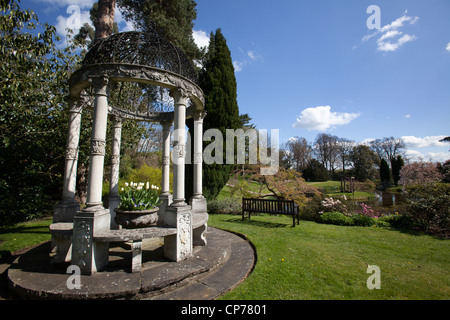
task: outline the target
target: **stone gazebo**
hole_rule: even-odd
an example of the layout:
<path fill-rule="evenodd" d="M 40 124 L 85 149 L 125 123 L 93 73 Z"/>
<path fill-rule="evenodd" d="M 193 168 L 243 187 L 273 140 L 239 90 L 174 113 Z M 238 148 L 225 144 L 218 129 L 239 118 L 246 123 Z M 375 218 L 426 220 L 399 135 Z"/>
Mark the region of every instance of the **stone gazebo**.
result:
<path fill-rule="evenodd" d="M 132 271 L 139 271 L 141 267 L 141 247 L 143 238 L 164 237 L 164 256 L 171 261 L 180 261 L 192 255 L 194 245 L 205 246 L 207 222 L 206 201 L 202 194 L 202 144 L 203 120 L 205 116 L 203 91 L 198 87 L 193 67 L 183 52 L 172 44 L 154 34 L 139 32 L 126 32 L 113 35 L 96 43 L 87 54 L 80 69 L 71 76 L 69 83 L 70 88 L 69 103 L 70 120 L 65 165 L 63 198 L 55 210 L 53 223 L 50 228 L 52 235 L 53 262 L 69 262 L 80 267 L 81 273 L 87 275 L 97 272 L 108 264 L 109 242 L 132 241 Z M 162 178 L 161 199 L 165 202 L 160 206 L 158 226 L 142 229 L 122 229 L 114 222 L 115 208 L 119 206 L 118 182 L 122 121 L 131 121 L 159 122 L 163 127 Z M 108 105 L 108 98 L 118 84 L 127 82 L 144 84 L 166 91 L 174 101 L 171 107 L 148 111 Z M 93 122 L 90 153 L 88 185 L 86 207 L 80 210 L 80 205 L 75 199 L 78 149 L 80 132 L 81 110 L 84 105 L 89 105 L 89 98 L 93 103 Z M 194 118 L 194 162 L 194 194 L 188 204 L 185 198 L 186 118 Z M 104 208 L 102 200 L 102 185 L 108 116 L 113 122 L 113 142 L 111 148 L 112 157 L 109 208 Z M 170 130 L 174 123 L 172 156 L 173 166 L 173 196 L 169 192 L 170 152 Z M 93 97 L 85 94 L 92 89 Z"/>

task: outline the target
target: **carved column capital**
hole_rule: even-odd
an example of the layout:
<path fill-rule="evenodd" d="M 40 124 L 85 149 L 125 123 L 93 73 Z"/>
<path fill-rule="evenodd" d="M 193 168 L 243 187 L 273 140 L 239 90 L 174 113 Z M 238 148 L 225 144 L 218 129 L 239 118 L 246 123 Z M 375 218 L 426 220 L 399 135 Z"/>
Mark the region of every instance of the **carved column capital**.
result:
<path fill-rule="evenodd" d="M 170 130 L 170 128 L 171 128 L 173 124 L 173 120 L 164 120 L 160 122 L 161 126 L 162 124 L 163 130 Z"/>
<path fill-rule="evenodd" d="M 112 128 L 121 128 L 122 126 L 122 118 L 118 116 L 114 115 L 112 117 L 113 122 L 112 126 L 114 127 Z"/>
<path fill-rule="evenodd" d="M 99 75 L 97 76 L 89 76 L 89 80 L 88 80 L 94 88 L 94 94 L 96 95 L 100 95 L 107 96 L 107 86 L 109 82 L 109 77 L 106 75 Z"/>
<path fill-rule="evenodd" d="M 193 115 L 194 121 L 203 121 L 207 114 L 207 112 L 203 110 L 197 110 L 193 112 Z"/>
<path fill-rule="evenodd" d="M 191 95 L 191 92 L 183 88 L 175 88 L 177 89 L 173 89 L 170 91 L 170 95 L 173 99 L 174 97 L 174 102 L 175 106 L 180 105 L 187 105 L 188 100 Z"/>

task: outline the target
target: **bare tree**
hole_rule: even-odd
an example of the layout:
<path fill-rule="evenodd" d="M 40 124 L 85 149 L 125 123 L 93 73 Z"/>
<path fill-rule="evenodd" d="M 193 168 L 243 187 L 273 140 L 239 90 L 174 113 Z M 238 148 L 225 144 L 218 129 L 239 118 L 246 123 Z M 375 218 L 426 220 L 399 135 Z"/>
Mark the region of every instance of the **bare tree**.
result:
<path fill-rule="evenodd" d="M 378 166 L 383 158 L 390 163 L 399 155 L 403 155 L 406 148 L 405 142 L 400 138 L 386 137 L 382 139 L 377 139 L 370 142 L 370 148 L 377 154 L 378 158 Z"/>
<path fill-rule="evenodd" d="M 355 142 L 351 140 L 344 138 L 340 138 L 338 141 L 338 147 L 337 145 L 338 150 L 338 154 L 340 162 L 341 162 L 343 173 L 345 173 L 345 169 L 346 165 L 350 165 L 351 164 L 350 155 L 353 148 L 355 146 Z"/>
<path fill-rule="evenodd" d="M 383 143 L 381 139 L 374 139 L 376 140 L 371 141 L 369 145 L 372 151 L 374 151 L 376 154 L 378 159 L 377 160 L 377 165 L 379 166 L 380 164 L 382 159 L 385 158 L 385 155 L 383 147 Z"/>
<path fill-rule="evenodd" d="M 298 172 L 302 172 L 306 167 L 312 155 L 312 148 L 306 139 L 302 137 L 296 137 L 289 140 L 286 144 L 287 157 L 288 157 L 290 163 L 294 169 Z"/>
<path fill-rule="evenodd" d="M 314 145 L 314 149 L 317 159 L 328 169 L 329 173 L 329 177 L 331 177 L 331 173 L 336 169 L 336 164 L 338 159 L 339 151 L 338 153 L 339 137 L 323 133 L 320 133 L 316 138 Z"/>
<path fill-rule="evenodd" d="M 382 147 L 385 154 L 387 160 L 388 160 L 390 164 L 398 155 L 402 155 L 406 149 L 406 145 L 402 138 L 398 138 L 390 137 L 388 138 L 383 138 L 382 143 Z"/>

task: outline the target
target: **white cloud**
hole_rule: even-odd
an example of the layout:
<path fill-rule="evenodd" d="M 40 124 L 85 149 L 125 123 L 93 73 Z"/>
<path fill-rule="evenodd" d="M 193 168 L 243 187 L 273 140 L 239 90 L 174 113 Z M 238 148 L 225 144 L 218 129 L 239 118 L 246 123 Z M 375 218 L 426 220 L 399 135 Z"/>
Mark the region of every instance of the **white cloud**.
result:
<path fill-rule="evenodd" d="M 405 116 L 404 114 L 404 118 L 409 119 L 412 117 L 410 114 L 406 114 Z"/>
<path fill-rule="evenodd" d="M 199 48 L 203 48 L 204 47 L 208 48 L 209 46 L 210 38 L 206 33 L 205 31 L 201 30 L 193 30 L 193 35 L 194 41 Z"/>
<path fill-rule="evenodd" d="M 56 22 L 55 26 L 57 34 L 61 37 L 61 41 L 57 42 L 57 47 L 62 48 L 66 47 L 68 44 L 68 39 L 69 35 L 67 29 L 71 29 L 74 35 L 78 34 L 80 28 L 86 23 L 92 26 L 88 9 L 87 11 L 80 11 L 76 13 L 69 11 L 65 17 L 61 15 L 56 18 Z"/>
<path fill-rule="evenodd" d="M 117 23 L 119 30 L 119 32 L 122 32 L 133 31 L 137 29 L 134 27 L 132 22 L 125 20 L 120 10 L 116 5 L 115 12 L 115 16 L 114 18 L 116 23 Z"/>
<path fill-rule="evenodd" d="M 74 5 L 78 6 L 81 9 L 86 9 L 90 10 L 95 2 L 97 2 L 97 0 L 36 0 L 39 2 L 45 3 L 49 5 L 48 7 L 50 8 L 61 7 L 68 7 Z"/>
<path fill-rule="evenodd" d="M 448 152 L 429 152 L 423 153 L 419 151 L 410 149 L 405 152 L 405 154 L 406 158 L 410 160 L 412 162 L 424 161 L 439 162 L 444 162 L 450 159 L 450 153 Z"/>
<path fill-rule="evenodd" d="M 58 47 L 62 48 L 67 46 L 69 37 L 67 29 L 72 29 L 74 36 L 78 33 L 80 28 L 86 23 L 87 23 L 94 28 L 90 19 L 90 14 L 89 12 L 92 7 L 92 0 L 90 5 L 88 7 L 89 1 L 72 1 L 77 4 L 68 6 L 66 11 L 67 15 L 63 16 L 61 15 L 56 18 L 56 22 L 55 26 L 57 33 L 62 39 L 57 45 Z M 118 26 L 119 32 L 123 32 L 135 30 L 135 29 L 132 23 L 125 20 L 119 8 L 116 5 L 114 19 Z M 86 3 L 84 6 L 85 10 L 80 10 L 80 4 L 83 4 Z M 40 1 L 53 2 L 50 0 L 42 0 Z M 75 7 L 79 5 L 79 8 Z M 71 0 L 65 1 L 70 2 Z"/>
<path fill-rule="evenodd" d="M 239 72 L 242 71 L 243 67 L 243 63 L 238 61 L 233 61 L 233 65 L 235 70 L 235 72 Z"/>
<path fill-rule="evenodd" d="M 408 148 L 418 148 L 437 147 L 443 147 L 448 146 L 448 143 L 439 141 L 443 139 L 447 136 L 443 135 L 441 136 L 429 136 L 421 138 L 420 137 L 410 136 L 405 136 L 401 137 L 405 143 Z"/>
<path fill-rule="evenodd" d="M 252 61 L 262 61 L 262 56 L 259 54 L 251 50 L 250 49 L 247 53 L 247 55 L 250 59 Z"/>
<path fill-rule="evenodd" d="M 377 45 L 377 51 L 386 52 L 394 52 L 407 43 L 415 40 L 418 38 L 414 35 L 406 34 L 399 30 L 407 25 L 407 24 L 412 25 L 416 24 L 420 17 L 412 17 L 406 15 L 407 11 L 406 9 L 402 16 L 391 22 L 391 23 L 384 26 L 380 29 L 372 33 L 366 35 L 361 39 L 361 43 L 367 42 L 374 37 L 379 36 L 376 41 Z M 357 48 L 359 46 L 354 46 L 353 49 Z"/>
<path fill-rule="evenodd" d="M 294 128 L 303 128 L 308 130 L 312 130 L 325 131 L 330 128 L 336 126 L 341 125 L 345 125 L 349 123 L 353 120 L 359 117 L 360 114 L 356 113 L 345 113 L 331 112 L 331 106 L 319 106 L 314 108 L 308 108 L 302 111 L 297 121 L 293 125 Z"/>
<path fill-rule="evenodd" d="M 450 52 L 450 42 L 449 42 L 446 47 L 446 50 Z"/>

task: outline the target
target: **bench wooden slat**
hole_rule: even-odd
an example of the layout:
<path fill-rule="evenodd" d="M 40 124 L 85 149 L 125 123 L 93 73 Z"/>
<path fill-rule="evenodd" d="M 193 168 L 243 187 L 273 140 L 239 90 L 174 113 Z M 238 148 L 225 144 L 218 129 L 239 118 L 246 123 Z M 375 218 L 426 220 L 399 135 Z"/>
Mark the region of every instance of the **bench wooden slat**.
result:
<path fill-rule="evenodd" d="M 248 212 L 248 216 L 250 220 L 251 213 L 258 213 L 279 214 L 292 215 L 293 219 L 293 225 L 295 228 L 295 220 L 297 217 L 297 224 L 299 224 L 299 212 L 298 207 L 293 200 L 283 200 L 259 199 L 243 198 L 242 203 L 242 220 L 246 219 L 245 218 L 245 212 Z"/>

